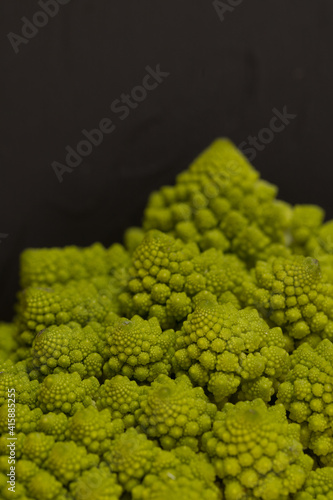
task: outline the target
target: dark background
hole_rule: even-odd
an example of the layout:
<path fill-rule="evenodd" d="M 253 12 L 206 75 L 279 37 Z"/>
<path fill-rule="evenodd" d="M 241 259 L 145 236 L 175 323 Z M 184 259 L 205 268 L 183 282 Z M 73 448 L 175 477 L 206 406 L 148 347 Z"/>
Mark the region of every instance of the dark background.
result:
<path fill-rule="evenodd" d="M 228 136 L 237 144 L 269 125 L 273 107 L 281 111 L 284 106 L 297 117 L 258 154 L 253 162 L 263 178 L 279 185 L 279 196 L 290 203 L 313 203 L 322 205 L 329 219 L 333 216 L 332 190 L 333 178 L 331 156 L 333 101 L 333 0 L 254 0 L 241 2 L 221 20 L 211 1 L 175 0 L 128 0 L 124 3 L 107 0 L 73 0 L 59 7 L 59 13 L 28 42 L 19 46 L 16 55 L 7 35 L 11 32 L 22 36 L 23 15 L 30 20 L 41 8 L 35 0 L 0 0 L 1 63 L 0 233 L 9 235 L 0 239 L 0 319 L 11 319 L 12 305 L 18 285 L 18 260 L 20 251 L 29 246 L 89 245 L 98 239 L 107 245 L 120 239 L 126 226 L 140 223 L 143 207 L 151 190 L 167 183 L 172 183 L 176 173 L 187 167 L 191 160 L 217 136 Z M 66 145 L 75 147 L 82 138 L 82 129 L 94 129 L 103 117 L 115 117 L 116 129 L 71 173 L 64 173 L 63 182 L 59 183 L 51 166 L 54 160 L 64 163 Z M 109 105 L 123 93 L 128 93 L 143 80 L 146 65 L 155 67 L 171 74 L 123 121 L 111 113 Z"/>

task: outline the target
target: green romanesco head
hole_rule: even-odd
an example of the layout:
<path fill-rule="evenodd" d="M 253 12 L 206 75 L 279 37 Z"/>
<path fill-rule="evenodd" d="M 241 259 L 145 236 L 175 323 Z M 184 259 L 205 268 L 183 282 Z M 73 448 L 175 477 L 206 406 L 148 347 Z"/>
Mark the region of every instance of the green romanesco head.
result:
<path fill-rule="evenodd" d="M 36 431 L 39 420 L 43 414 L 41 408 L 35 408 L 31 410 L 27 404 L 15 403 L 15 406 L 8 401 L 0 406 L 0 434 L 7 432 L 8 429 L 10 417 L 14 418 L 14 423 L 15 432 L 22 432 L 26 434 Z M 15 408 L 12 416 L 8 410 Z"/>
<path fill-rule="evenodd" d="M 205 292 L 210 292 L 217 297 L 219 302 L 227 302 L 224 298 L 224 294 L 231 293 L 235 296 L 240 303 L 244 304 L 243 289 L 245 282 L 252 282 L 252 278 L 243 261 L 233 254 L 223 254 L 218 250 L 212 248 L 203 252 L 193 260 L 194 268 L 197 274 L 205 279 Z M 199 295 L 202 289 L 197 289 L 193 291 Z"/>
<path fill-rule="evenodd" d="M 288 500 L 290 494 L 294 494 L 301 489 L 312 466 L 313 461 L 309 456 L 304 455 L 301 443 L 299 439 L 299 428 L 293 424 L 289 424 L 281 409 L 273 406 L 268 408 L 260 398 L 253 401 L 240 402 L 234 405 L 228 402 L 214 423 L 213 430 L 203 435 L 202 446 L 203 450 L 207 452 L 215 466 L 217 475 L 224 480 L 226 500 L 242 500 L 260 498 L 264 500 Z"/>
<path fill-rule="evenodd" d="M 7 361 L 0 366 L 0 405 L 4 404 L 11 397 L 15 399 L 15 402 L 24 405 L 28 405 L 32 410 L 36 405 L 37 392 L 39 388 L 39 382 L 36 380 L 31 380 L 28 373 L 27 366 L 24 362 L 18 363 L 14 365 L 11 361 Z"/>
<path fill-rule="evenodd" d="M 146 499 L 161 500 L 181 500 L 186 498 L 188 500 L 222 500 L 222 492 L 215 483 L 215 473 L 214 468 L 203 454 L 193 452 L 189 447 L 183 446 L 170 451 L 161 450 L 157 448 L 154 454 L 154 459 L 149 474 L 145 476 L 141 484 L 135 487 L 132 491 L 132 496 L 133 500 L 142 500 Z"/>
<path fill-rule="evenodd" d="M 73 321 L 84 327 L 90 321 L 95 321 L 101 323 L 110 311 L 118 312 L 118 307 L 109 296 L 105 294 L 102 287 L 100 294 L 98 289 L 93 283 L 86 280 L 71 281 L 63 285 L 57 283 L 51 288 L 47 288 L 29 287 L 22 292 L 20 296 L 20 302 L 18 308 L 18 319 L 21 331 L 20 338 L 21 342 L 31 345 L 33 341 L 35 334 L 49 326 L 54 325 L 64 325 Z"/>
<path fill-rule="evenodd" d="M 66 440 L 72 440 L 77 444 L 86 448 L 90 453 L 94 453 L 101 455 L 107 451 L 111 445 L 111 440 L 124 431 L 124 427 L 123 422 L 119 419 L 111 419 L 111 413 L 106 409 L 98 411 L 96 407 L 91 405 L 86 408 L 77 411 L 73 416 L 69 418 L 66 433 Z"/>
<path fill-rule="evenodd" d="M 169 374 L 171 370 L 171 360 L 174 354 L 175 334 L 173 330 L 162 331 L 158 321 L 155 317 L 145 320 L 138 316 L 133 316 L 131 320 L 122 318 L 106 330 L 109 348 L 107 354 L 108 360 L 104 367 L 104 371 L 108 378 L 121 374 L 131 379 L 133 378 L 141 382 L 145 381 L 150 382 L 156 378 L 160 373 Z"/>
<path fill-rule="evenodd" d="M 25 288 L 32 286 L 51 286 L 57 283 L 65 283 L 73 279 L 77 280 L 86 279 L 95 275 L 107 275 L 110 269 L 110 264 L 108 256 L 108 251 L 100 243 L 96 243 L 89 247 L 81 248 L 74 246 L 68 246 L 64 248 L 30 248 L 21 253 L 20 264 L 21 286 Z"/>
<path fill-rule="evenodd" d="M 177 446 L 186 445 L 197 451 L 200 437 L 211 428 L 213 419 L 217 410 L 215 405 L 211 403 L 205 394 L 202 388 L 198 387 L 194 388 L 187 376 L 183 375 L 174 380 L 162 374 L 153 382 L 147 391 L 140 399 L 140 408 L 135 412 L 135 416 L 139 425 L 140 429 L 153 439 L 158 439 L 161 445 L 165 449 L 171 449 Z"/>
<path fill-rule="evenodd" d="M 223 139 L 217 140 L 194 161 L 188 170 L 177 176 L 176 186 L 164 186 L 157 192 L 152 193 L 145 211 L 143 226 L 145 230 L 158 229 L 181 239 L 186 242 L 191 241 L 197 242 L 202 250 L 212 247 L 233 252 L 248 262 L 252 262 L 271 254 L 288 254 L 285 245 L 285 231 L 291 224 L 292 211 L 289 205 L 275 199 L 277 192 L 276 187 L 259 179 L 258 173 L 230 141 Z"/>
<path fill-rule="evenodd" d="M 235 255 L 223 255 L 221 250 L 212 248 L 199 254 L 198 249 L 194 243 L 185 244 L 179 240 L 155 230 L 148 232 L 143 240 L 134 252 L 132 259 L 132 266 L 129 271 L 129 279 L 126 292 L 120 295 L 120 301 L 123 305 L 124 314 L 129 317 L 135 314 L 145 317 L 158 317 L 162 328 L 174 327 L 177 323 L 182 322 L 193 309 L 193 302 L 198 294 L 204 291 L 208 291 L 225 301 L 223 295 L 227 292 L 234 294 L 233 300 L 244 302 L 243 292 L 244 282 L 253 281 L 244 263 Z"/>
<path fill-rule="evenodd" d="M 310 472 L 303 487 L 303 491 L 299 492 L 294 496 L 295 500 L 333 500 L 333 467 L 324 467 L 322 468 L 318 468 Z"/>
<path fill-rule="evenodd" d="M 16 472 L 22 484 L 26 485 L 34 475 L 38 473 L 40 469 L 36 463 L 32 461 L 24 459 L 21 459 L 17 461 L 16 468 Z"/>
<path fill-rule="evenodd" d="M 42 378 L 49 374 L 62 372 L 79 373 L 82 378 L 93 376 L 100 377 L 102 374 L 103 360 L 102 356 L 105 344 L 91 326 L 87 326 L 83 328 L 78 323 L 70 323 L 67 325 L 51 326 L 39 332 L 36 336 L 33 342 L 32 349 L 33 365 L 36 371 L 39 371 Z"/>
<path fill-rule="evenodd" d="M 132 265 L 129 271 L 128 291 L 119 297 L 123 307 L 124 312 L 129 318 L 135 314 L 145 317 L 150 314 L 152 306 L 157 305 L 162 306 L 165 311 L 166 320 L 164 327 L 172 326 L 175 321 L 183 320 L 191 309 L 191 290 L 186 289 L 186 284 L 194 270 L 192 262 L 194 256 L 198 255 L 199 251 L 195 244 L 185 244 L 156 230 L 148 232 L 145 237 L 135 250 L 132 257 Z M 195 288 L 195 293 L 204 287 L 205 283 L 198 277 L 199 282 Z"/>
<path fill-rule="evenodd" d="M 193 383 L 207 388 L 213 395 L 217 402 L 223 402 L 239 389 L 245 392 L 246 398 L 252 399 L 259 396 L 268 401 L 273 393 L 273 382 L 284 377 L 289 368 L 288 353 L 284 350 L 285 340 L 280 328 L 270 329 L 265 321 L 261 318 L 256 310 L 249 308 L 238 310 L 230 303 L 219 305 L 213 297 L 209 297 L 197 302 L 194 312 L 190 314 L 177 335 L 175 359 L 175 369 L 188 373 Z"/>
<path fill-rule="evenodd" d="M 157 446 L 152 441 L 148 440 L 145 434 L 139 434 L 134 428 L 130 428 L 116 438 L 112 443 L 110 451 L 104 453 L 104 460 L 108 465 L 112 473 L 117 473 L 119 483 L 121 484 L 126 491 L 130 492 L 135 486 L 141 482 L 142 478 L 148 474 L 152 466 L 155 447 Z"/>
<path fill-rule="evenodd" d="M 333 344 L 326 338 L 314 348 L 305 342 L 296 349 L 291 356 L 291 370 L 286 379 L 280 386 L 278 392 L 278 401 L 283 404 L 289 413 L 289 418 L 298 423 L 306 425 L 310 433 L 308 446 L 323 463 L 333 465 L 333 439 L 332 435 L 333 421 Z"/>
<path fill-rule="evenodd" d="M 304 250 L 306 254 L 317 259 L 320 264 L 324 280 L 332 284 L 333 284 L 333 220 L 330 220 L 319 227 L 318 231 L 311 236 L 313 237 L 309 239 Z"/>
<path fill-rule="evenodd" d="M 27 437 L 27 435 L 22 432 L 18 432 L 14 434 L 16 438 L 15 443 L 15 455 L 16 459 L 18 459 L 22 458 L 22 451 L 23 445 Z M 7 433 L 1 434 L 0 437 L 0 456 L 7 458 L 7 463 L 6 468 L 8 464 L 8 439 L 12 437 L 9 433 L 8 431 Z"/>
<path fill-rule="evenodd" d="M 323 209 L 315 205 L 295 205 L 292 212 L 290 231 L 292 239 L 292 246 L 295 252 L 301 254 L 308 255 L 306 248 L 310 240 L 317 234 L 318 230 L 322 224 L 325 214 Z"/>
<path fill-rule="evenodd" d="M 99 464 L 99 457 L 95 454 L 88 453 L 84 446 L 79 446 L 73 441 L 68 441 L 64 442 L 59 442 L 55 443 L 50 452 L 44 466 L 48 471 L 52 474 L 65 486 L 81 476 L 82 472 L 91 468 Z"/>
<path fill-rule="evenodd" d="M 54 476 L 47 471 L 43 470 L 39 470 L 34 476 L 33 475 L 27 485 L 27 491 L 28 495 L 27 498 L 37 498 L 40 500 L 55 500 L 65 498 L 65 490 L 61 482 L 57 480 Z"/>
<path fill-rule="evenodd" d="M 132 255 L 134 251 L 137 247 L 142 241 L 145 235 L 145 233 L 141 227 L 134 227 L 134 226 L 126 229 L 124 233 L 124 243 L 125 247 L 131 255 Z"/>
<path fill-rule="evenodd" d="M 83 472 L 81 476 L 74 481 L 70 483 L 70 491 L 73 496 L 74 500 L 117 500 L 121 497 L 123 490 L 122 486 L 118 483 L 116 474 L 112 474 L 107 467 L 94 467 Z"/>
<path fill-rule="evenodd" d="M 38 404 L 43 413 L 54 412 L 62 412 L 66 414 L 73 415 L 77 410 L 92 404 L 92 397 L 97 393 L 99 386 L 99 382 L 94 376 L 87 379 L 81 380 L 80 375 L 76 373 L 62 373 L 48 375 L 39 386 L 37 398 Z"/>
<path fill-rule="evenodd" d="M 65 440 L 66 431 L 68 426 L 68 419 L 67 415 L 61 412 L 57 413 L 51 412 L 42 415 L 39 420 L 37 426 L 37 431 L 54 437 L 56 441 L 61 441 Z"/>
<path fill-rule="evenodd" d="M 14 359 L 16 362 L 15 356 L 16 351 L 17 353 L 18 348 L 17 339 L 16 341 L 17 335 L 17 327 L 14 323 L 10 323 L 0 322 L 0 364 L 4 363 L 7 359 Z"/>
<path fill-rule="evenodd" d="M 333 285 L 324 281 L 321 275 L 320 265 L 316 259 L 297 255 L 289 258 L 275 258 L 266 262 L 262 261 L 258 262 L 255 271 L 258 289 L 248 288 L 248 303 L 258 303 L 266 313 L 271 321 L 287 330 L 290 336 L 296 339 L 302 339 L 311 334 L 315 334 L 320 338 L 333 338 Z"/>
<path fill-rule="evenodd" d="M 49 436 L 43 433 L 39 432 L 32 432 L 27 435 L 24 440 L 22 446 L 22 458 L 31 461 L 35 463 L 39 466 L 42 466 L 49 455 L 55 443 L 55 440 L 53 436 Z"/>
<path fill-rule="evenodd" d="M 107 379 L 104 382 L 100 387 L 96 397 L 96 404 L 98 409 L 101 410 L 107 408 L 113 420 L 116 419 L 122 419 L 126 428 L 134 426 L 136 424 L 134 414 L 139 407 L 139 401 L 141 396 L 147 388 L 147 386 L 138 386 L 135 380 L 131 380 L 127 377 L 122 375 L 116 375 L 111 380 Z"/>

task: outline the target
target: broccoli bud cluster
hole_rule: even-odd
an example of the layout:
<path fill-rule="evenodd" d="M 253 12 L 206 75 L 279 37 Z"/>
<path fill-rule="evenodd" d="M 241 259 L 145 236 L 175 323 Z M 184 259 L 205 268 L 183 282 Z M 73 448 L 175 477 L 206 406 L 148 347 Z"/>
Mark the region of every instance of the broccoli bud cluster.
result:
<path fill-rule="evenodd" d="M 259 174 L 229 140 L 216 141 L 176 178 L 175 186 L 164 186 L 150 195 L 141 226 L 126 229 L 123 244 L 115 243 L 108 248 L 98 243 L 86 248 L 77 247 L 26 249 L 21 256 L 21 286 L 12 323 L 0 322 L 0 499 L 33 500 L 333 500 L 333 221 L 324 221 L 324 210 L 312 205 L 291 206 L 277 199 L 277 188 L 259 178 Z M 8 476 L 15 479 L 15 493 L 8 490 Z M 9 471 L 8 452 L 16 464 Z"/>

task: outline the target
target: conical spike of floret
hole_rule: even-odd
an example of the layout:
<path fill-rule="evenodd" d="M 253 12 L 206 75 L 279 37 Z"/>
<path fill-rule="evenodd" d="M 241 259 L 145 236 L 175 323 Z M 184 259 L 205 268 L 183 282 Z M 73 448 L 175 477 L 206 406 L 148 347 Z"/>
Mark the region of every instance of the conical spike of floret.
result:
<path fill-rule="evenodd" d="M 261 397 L 268 402 L 274 392 L 274 385 L 283 380 L 289 369 L 289 356 L 284 347 L 286 342 L 280 327 L 270 329 L 254 308 L 237 309 L 230 303 L 219 305 L 213 296 L 207 298 L 203 296 L 202 300 L 198 300 L 195 309 L 184 322 L 182 328 L 177 334 L 176 351 L 174 361 L 174 368 L 176 372 L 181 371 L 188 374 L 194 383 L 207 388 L 214 396 L 216 402 L 222 404 L 233 394 L 238 390 L 242 391 L 241 398 L 252 399 L 251 394 L 255 397 Z"/>
<path fill-rule="evenodd" d="M 135 379 L 141 382 L 145 381 L 150 382 L 156 378 L 160 373 L 169 374 L 171 370 L 171 360 L 174 354 L 175 334 L 173 330 L 162 331 L 158 321 L 155 317 L 145 320 L 136 315 L 130 320 L 122 318 L 111 327 L 107 328 L 107 340 L 109 347 L 107 354 L 108 360 L 104 367 L 104 373 L 109 378 L 119 374 Z"/>
<path fill-rule="evenodd" d="M 113 271 L 127 265 L 129 257 L 124 247 L 118 243 L 114 244 L 108 249 L 99 243 L 94 243 L 91 247 L 81 248 L 73 245 L 62 248 L 30 248 L 22 252 L 20 259 L 20 266 L 21 284 L 22 288 L 32 287 L 45 287 L 52 286 L 56 283 L 60 283 L 64 284 L 72 280 L 77 280 L 88 279 L 94 276 L 105 275 L 111 275 Z"/>
<path fill-rule="evenodd" d="M 231 251 L 246 261 L 252 263 L 269 255 L 289 255 L 289 250 L 285 247 L 286 240 L 285 233 L 291 222 L 292 211 L 289 205 L 276 199 L 277 188 L 259 179 L 259 174 L 242 154 L 228 139 L 218 139 L 199 155 L 185 172 L 178 175 L 175 186 L 167 186 L 151 195 L 144 216 L 144 229 L 158 229 L 187 241 L 196 241 L 202 250 L 210 246 Z"/>
<path fill-rule="evenodd" d="M 333 285 L 325 281 L 322 277 L 320 266 L 317 259 L 297 255 L 289 258 L 280 258 L 272 259 L 266 262 L 260 261 L 255 268 L 256 286 L 245 284 L 244 289 L 248 296 L 248 303 L 259 307 L 275 324 L 286 328 L 290 336 L 296 339 L 302 339 L 311 334 L 317 335 L 318 339 L 326 338 L 333 339 Z"/>
<path fill-rule="evenodd" d="M 217 410 L 216 406 L 209 401 L 202 388 L 198 387 L 194 388 L 187 376 L 183 375 L 174 380 L 161 374 L 151 385 L 147 391 L 140 400 L 140 408 L 135 412 L 135 416 L 140 427 L 151 439 L 158 439 L 161 445 L 165 449 L 171 449 L 175 447 L 185 445 L 197 451 L 199 440 L 202 434 L 211 428 L 213 418 Z"/>
<path fill-rule="evenodd" d="M 300 429 L 289 423 L 284 413 L 273 408 L 267 408 L 261 398 L 253 401 L 240 402 L 235 405 L 227 403 L 222 411 L 217 417 L 212 430 L 203 436 L 202 447 L 211 458 L 218 476 L 224 480 L 226 498 L 261 498 L 265 500 L 286 500 L 293 494 L 301 490 L 308 474 L 312 467 L 313 461 L 309 456 L 305 455 L 299 438 Z"/>

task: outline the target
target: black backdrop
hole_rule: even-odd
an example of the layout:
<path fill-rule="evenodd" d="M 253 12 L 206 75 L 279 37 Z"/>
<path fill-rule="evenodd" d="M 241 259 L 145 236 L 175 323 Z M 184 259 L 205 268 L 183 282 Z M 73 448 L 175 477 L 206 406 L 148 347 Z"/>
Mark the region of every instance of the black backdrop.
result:
<path fill-rule="evenodd" d="M 1 66 L 0 201 L 0 319 L 11 319 L 12 305 L 18 284 L 18 258 L 21 250 L 29 246 L 60 246 L 68 244 L 88 245 L 97 240 L 107 244 L 120 239 L 125 227 L 139 223 L 147 196 L 152 189 L 167 183 L 217 136 L 228 136 L 237 144 L 250 142 L 249 136 L 259 137 L 253 162 L 264 178 L 279 185 L 280 197 L 292 203 L 315 203 L 324 206 L 328 218 L 333 217 L 331 152 L 333 101 L 333 0 L 230 0 L 215 2 L 208 0 L 128 0 L 121 2 L 97 0 L 0 0 Z M 65 165 L 67 145 L 73 148 L 84 138 L 82 130 L 94 130 L 105 117 L 112 120 L 113 132 L 105 133 L 101 144 L 91 147 L 91 151 L 78 166 L 64 173 L 60 183 L 52 166 L 54 161 Z M 267 127 L 278 126 L 271 118 L 282 111 L 293 116 L 281 131 L 270 132 Z M 119 112 L 119 101 L 132 93 L 126 111 Z M 158 71 L 165 76 L 145 76 Z M 144 81 L 147 89 L 136 88 Z"/>

